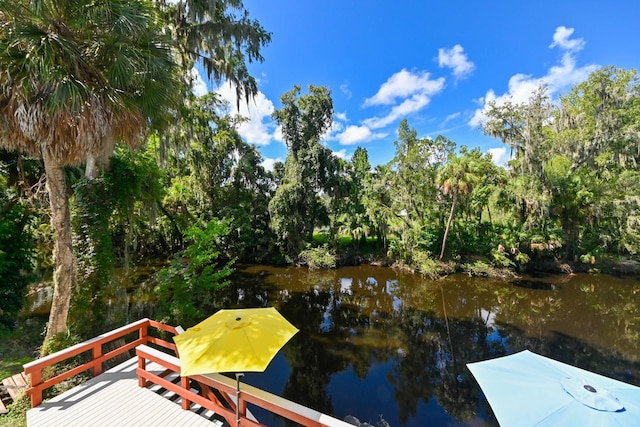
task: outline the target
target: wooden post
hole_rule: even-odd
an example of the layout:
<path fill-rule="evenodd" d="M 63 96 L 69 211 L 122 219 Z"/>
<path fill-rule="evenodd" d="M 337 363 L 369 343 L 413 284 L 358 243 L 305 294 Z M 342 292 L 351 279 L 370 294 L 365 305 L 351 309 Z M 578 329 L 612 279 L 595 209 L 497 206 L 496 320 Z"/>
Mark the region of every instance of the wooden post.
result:
<path fill-rule="evenodd" d="M 94 361 L 101 357 L 102 355 L 102 344 L 99 342 L 92 346 L 92 358 Z M 98 363 L 94 362 L 92 368 L 94 378 L 95 377 L 101 374 L 103 370 L 102 367 L 102 362 Z"/>
<path fill-rule="evenodd" d="M 146 359 L 142 356 L 138 354 L 138 369 L 142 370 L 146 370 Z M 138 383 L 139 387 L 146 387 L 147 385 L 147 380 L 140 375 L 138 375 Z"/>
<path fill-rule="evenodd" d="M 28 372 L 30 379 L 30 389 L 26 391 L 30 396 L 31 403 L 31 407 L 33 408 L 41 404 L 43 399 L 42 396 L 42 389 L 35 387 L 42 383 L 42 373 L 40 368 L 36 368 L 36 370 Z"/>
<path fill-rule="evenodd" d="M 181 376 L 181 387 L 186 390 L 190 390 L 190 381 L 189 377 L 187 377 Z M 181 406 L 183 410 L 189 410 L 190 408 L 191 403 L 186 397 L 182 396 L 181 401 Z"/>
<path fill-rule="evenodd" d="M 142 344 L 148 344 L 148 327 L 149 323 L 147 319 L 147 322 L 144 323 L 140 325 L 139 333 L 139 337 L 142 342 Z"/>

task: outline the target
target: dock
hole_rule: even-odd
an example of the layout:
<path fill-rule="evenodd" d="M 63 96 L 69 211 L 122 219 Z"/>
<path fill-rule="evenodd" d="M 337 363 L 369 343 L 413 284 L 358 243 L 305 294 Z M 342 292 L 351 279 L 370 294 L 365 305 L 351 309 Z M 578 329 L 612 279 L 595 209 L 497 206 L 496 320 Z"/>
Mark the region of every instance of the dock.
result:
<path fill-rule="evenodd" d="M 173 393 L 158 386 L 148 388 L 138 387 L 138 379 L 136 374 L 137 356 L 99 375 L 27 411 L 27 426 L 32 427 L 69 426 L 175 426 L 212 427 L 226 425 L 214 413 L 197 405 L 192 405 L 189 410 L 182 410 L 179 397 Z M 147 368 L 151 371 L 158 373 L 164 369 L 157 365 Z"/>
<path fill-rule="evenodd" d="M 253 416 L 250 408 L 260 408 L 275 415 L 308 427 L 352 427 L 354 425 L 244 383 L 239 391 L 235 379 L 217 373 L 189 376 L 180 376 L 180 362 L 175 345 L 166 338 L 179 333 L 180 328 L 145 319 L 130 324 L 24 365 L 24 374 L 29 380 L 26 392 L 31 402 L 31 409 L 27 411 L 27 426 L 194 426 L 225 427 L 238 425 L 242 427 L 268 427 Z M 54 397 L 47 399 L 49 389 L 77 375 L 91 374 L 90 379 Z M 76 360 L 79 356 L 86 361 L 80 365 L 72 364 L 65 369 L 59 369 L 67 360 Z M 54 378 L 47 375 L 53 365 L 58 366 Z M 113 367 L 108 365 L 127 356 L 124 361 Z"/>

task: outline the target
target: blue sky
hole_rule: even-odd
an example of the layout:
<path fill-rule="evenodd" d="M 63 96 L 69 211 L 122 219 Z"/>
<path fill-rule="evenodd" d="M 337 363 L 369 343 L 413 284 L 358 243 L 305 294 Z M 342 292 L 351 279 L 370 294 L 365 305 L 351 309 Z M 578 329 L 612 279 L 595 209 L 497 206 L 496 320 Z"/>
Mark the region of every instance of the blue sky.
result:
<path fill-rule="evenodd" d="M 510 98 L 515 102 L 525 102 L 536 87 L 544 83 L 555 99 L 599 67 L 610 65 L 623 68 L 638 68 L 640 64 L 640 0 L 548 0 L 528 1 L 506 0 L 463 1 L 293 0 L 244 0 L 245 7 L 272 35 L 272 41 L 263 51 L 265 62 L 250 64 L 250 72 L 258 79 L 260 93 L 250 105 L 241 104 L 240 114 L 251 119 L 238 129 L 245 140 L 258 146 L 268 167 L 276 160 L 284 161 L 287 153 L 280 131 L 270 117 L 273 110 L 281 107 L 280 96 L 299 84 L 305 94 L 309 84 L 327 86 L 331 91 L 334 104 L 334 125 L 322 142 L 338 156 L 348 159 L 358 146 L 366 148 L 372 165 L 387 163 L 393 156 L 398 124 L 404 117 L 420 137 L 446 136 L 460 145 L 478 147 L 493 154 L 497 163 L 505 162 L 509 152 L 500 141 L 483 135 L 478 127 L 487 101 L 503 102 Z M 227 83 L 217 87 L 208 84 L 208 89 L 218 91 L 235 106 L 232 88 Z"/>

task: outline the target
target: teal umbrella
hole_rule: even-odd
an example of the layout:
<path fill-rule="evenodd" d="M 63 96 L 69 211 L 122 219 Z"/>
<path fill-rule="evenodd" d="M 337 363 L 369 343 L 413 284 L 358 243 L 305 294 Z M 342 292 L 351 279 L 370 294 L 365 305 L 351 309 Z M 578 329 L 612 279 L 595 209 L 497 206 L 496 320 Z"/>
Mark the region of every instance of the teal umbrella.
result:
<path fill-rule="evenodd" d="M 640 387 L 635 386 L 541 356 L 526 350 L 515 354 L 485 361 L 467 364 L 483 391 L 501 427 L 552 426 L 640 426 Z"/>

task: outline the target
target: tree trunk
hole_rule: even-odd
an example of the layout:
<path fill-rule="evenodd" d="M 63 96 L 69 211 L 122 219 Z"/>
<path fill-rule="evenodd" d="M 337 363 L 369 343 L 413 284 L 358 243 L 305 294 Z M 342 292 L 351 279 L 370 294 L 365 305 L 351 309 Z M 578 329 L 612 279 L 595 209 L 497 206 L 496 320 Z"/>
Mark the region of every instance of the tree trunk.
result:
<path fill-rule="evenodd" d="M 54 160 L 46 151 L 43 156 L 47 180 L 47 188 L 49 195 L 51 211 L 51 224 L 55 234 L 53 254 L 53 264 L 54 268 L 53 277 L 54 290 L 51 309 L 44 342 L 45 344 L 56 334 L 66 331 L 67 321 L 72 293 L 75 281 L 75 270 L 72 243 L 69 204 L 64 167 Z"/>
<path fill-rule="evenodd" d="M 455 209 L 457 200 L 457 196 L 458 195 L 454 194 L 452 204 L 445 231 L 442 244 L 441 252 L 438 260 L 442 260 L 444 255 L 446 244 L 447 239 Z"/>

